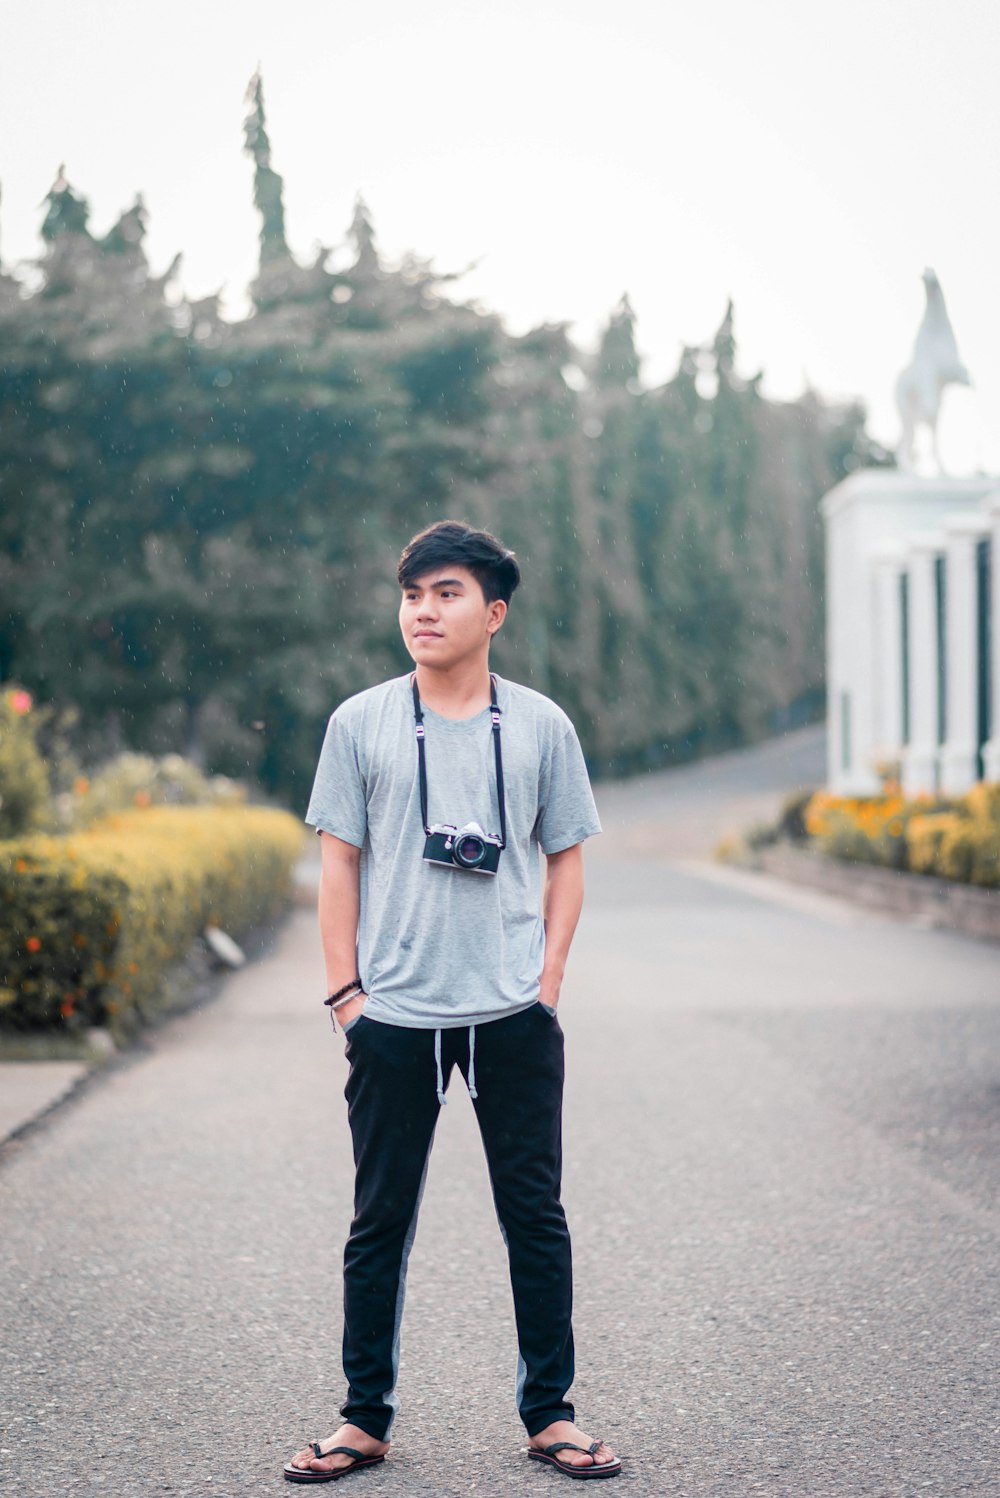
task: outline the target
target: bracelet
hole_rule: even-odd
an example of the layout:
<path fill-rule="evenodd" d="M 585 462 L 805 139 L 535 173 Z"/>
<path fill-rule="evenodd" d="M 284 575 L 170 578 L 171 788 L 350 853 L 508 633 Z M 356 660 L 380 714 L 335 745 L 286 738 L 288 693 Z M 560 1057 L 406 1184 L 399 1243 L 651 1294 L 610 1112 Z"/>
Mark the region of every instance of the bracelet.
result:
<path fill-rule="evenodd" d="M 325 1001 L 330 1006 L 331 1014 L 331 1023 L 335 1034 L 337 1027 L 335 1015 L 337 1010 L 345 1004 L 354 1000 L 364 991 L 359 979 L 355 984 L 347 985 L 351 990 L 346 996 L 338 998 L 334 997 Z"/>
<path fill-rule="evenodd" d="M 360 989 L 362 985 L 360 977 L 356 977 L 327 998 L 324 1003 L 329 1005 L 332 1004 L 344 995 L 348 994 L 349 990 Z"/>
<path fill-rule="evenodd" d="M 359 983 L 346 997 L 340 999 L 335 1003 L 331 1004 L 331 1014 L 344 1005 L 357 997 L 363 990 Z"/>

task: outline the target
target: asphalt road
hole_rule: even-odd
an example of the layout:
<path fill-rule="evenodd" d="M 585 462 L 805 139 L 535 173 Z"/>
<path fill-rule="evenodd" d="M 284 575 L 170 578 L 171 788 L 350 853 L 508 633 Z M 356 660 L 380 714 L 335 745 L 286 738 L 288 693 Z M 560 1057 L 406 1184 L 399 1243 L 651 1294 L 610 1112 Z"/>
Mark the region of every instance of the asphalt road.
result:
<path fill-rule="evenodd" d="M 590 852 L 588 900 L 560 1010 L 568 1051 L 565 1194 L 576 1259 L 577 1412 L 584 1427 L 614 1443 L 626 1466 L 613 1492 L 693 1498 L 881 1498 L 1000 1494 L 997 1330 L 1000 1221 L 1000 955 L 994 946 L 860 912 L 830 899 L 700 862 L 717 837 L 766 812 L 783 789 L 821 778 L 819 737 L 811 731 L 742 755 L 605 789 L 600 798 L 607 831 Z M 0 1168 L 1 1491 L 27 1495 L 290 1493 L 280 1466 L 306 1439 L 334 1429 L 340 1397 L 340 1252 L 350 1213 L 350 1153 L 342 1093 L 346 1065 L 323 1008 L 320 951 L 311 913 L 296 912 L 264 959 L 229 980 L 220 999 L 170 1025 L 6 1152 Z M 513 1405 L 514 1341 L 506 1268 L 469 1101 L 457 1075 L 442 1118 L 409 1277 L 395 1445 L 385 1466 L 347 1480 L 375 1495 L 540 1495 L 565 1491 L 568 1479 L 528 1463 Z"/>

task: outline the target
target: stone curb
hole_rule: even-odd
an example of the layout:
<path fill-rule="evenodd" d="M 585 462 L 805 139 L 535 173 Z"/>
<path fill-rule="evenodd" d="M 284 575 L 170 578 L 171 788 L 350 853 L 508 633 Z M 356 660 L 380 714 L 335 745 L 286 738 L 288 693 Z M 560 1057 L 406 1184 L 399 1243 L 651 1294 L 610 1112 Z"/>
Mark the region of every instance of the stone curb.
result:
<path fill-rule="evenodd" d="M 45 1115 L 73 1094 L 92 1071 L 94 1065 L 84 1060 L 71 1061 L 20 1061 L 0 1062 L 0 1145 L 17 1137 L 31 1124 Z"/>
<path fill-rule="evenodd" d="M 833 894 L 859 905 L 991 941 L 1000 942 L 1000 890 L 986 890 L 938 878 L 832 858 L 786 845 L 778 845 L 754 850 L 736 861 L 742 866 Z"/>

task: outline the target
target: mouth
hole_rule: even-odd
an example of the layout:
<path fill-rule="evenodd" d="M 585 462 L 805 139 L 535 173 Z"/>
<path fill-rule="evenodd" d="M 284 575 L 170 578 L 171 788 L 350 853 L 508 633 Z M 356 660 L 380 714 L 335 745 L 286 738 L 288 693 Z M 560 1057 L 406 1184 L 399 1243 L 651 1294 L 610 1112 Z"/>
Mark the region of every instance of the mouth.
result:
<path fill-rule="evenodd" d="M 414 638 L 419 639 L 434 639 L 443 637 L 439 633 L 428 631 L 420 631 L 415 633 Z"/>

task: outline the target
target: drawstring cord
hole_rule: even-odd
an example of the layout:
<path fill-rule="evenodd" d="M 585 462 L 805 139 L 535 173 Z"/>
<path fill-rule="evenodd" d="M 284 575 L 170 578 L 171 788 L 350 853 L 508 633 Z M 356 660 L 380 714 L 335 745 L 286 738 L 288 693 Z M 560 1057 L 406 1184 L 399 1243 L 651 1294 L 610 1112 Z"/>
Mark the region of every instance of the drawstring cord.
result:
<path fill-rule="evenodd" d="M 475 1040 L 476 1026 L 472 1024 L 469 1028 L 469 1060 L 468 1087 L 470 1098 L 474 1099 L 478 1097 L 475 1081 Z"/>
<path fill-rule="evenodd" d="M 445 1095 L 442 1060 L 442 1032 L 440 1028 L 435 1028 L 434 1050 L 437 1079 L 437 1097 L 440 1105 L 444 1105 L 448 1102 Z M 476 1027 L 473 1023 L 469 1028 L 469 1058 L 468 1087 L 470 1098 L 474 1099 L 478 1098 L 475 1077 L 475 1049 Z"/>
<path fill-rule="evenodd" d="M 447 1101 L 445 1094 L 441 1053 L 442 1037 L 441 1028 L 436 1028 L 435 1033 L 435 1042 L 434 1046 L 437 1075 L 437 1097 L 440 1105 L 445 1105 Z"/>

